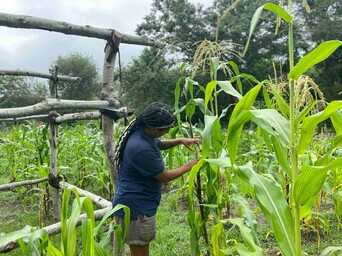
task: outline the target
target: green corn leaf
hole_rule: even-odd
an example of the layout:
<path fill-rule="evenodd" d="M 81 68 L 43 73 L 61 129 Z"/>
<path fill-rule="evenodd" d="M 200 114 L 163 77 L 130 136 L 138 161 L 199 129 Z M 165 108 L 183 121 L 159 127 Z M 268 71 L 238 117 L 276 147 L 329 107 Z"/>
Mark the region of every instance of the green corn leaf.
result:
<path fill-rule="evenodd" d="M 240 214 L 242 216 L 243 216 L 245 221 L 250 229 L 251 234 L 253 238 L 253 244 L 260 246 L 260 243 L 258 237 L 257 226 L 257 222 L 255 214 L 249 207 L 248 203 L 246 199 L 240 195 L 234 194 L 233 199 L 235 203 L 239 206 Z"/>
<path fill-rule="evenodd" d="M 285 100 L 279 93 L 275 87 L 274 88 L 273 84 L 270 83 L 268 84 L 271 89 L 272 93 L 273 94 L 280 112 L 281 112 L 284 117 L 289 118 L 289 107 Z"/>
<path fill-rule="evenodd" d="M 330 116 L 334 114 L 334 112 L 342 108 L 342 101 L 331 101 L 327 106 L 324 111 L 318 113 L 314 115 L 307 117 L 303 119 L 302 125 L 300 133 L 300 139 L 298 145 L 298 154 L 303 154 L 306 150 L 309 144 L 311 143 L 313 135 L 318 124 L 323 121 L 330 117 Z"/>
<path fill-rule="evenodd" d="M 322 43 L 313 50 L 303 57 L 295 66 L 290 72 L 287 77 L 291 80 L 298 80 L 301 75 L 310 68 L 319 63 L 323 61 L 331 55 L 336 49 L 342 45 L 342 41 L 334 40 L 330 41 L 327 41 Z"/>
<path fill-rule="evenodd" d="M 5 234 L 5 235 L 0 236 L 0 247 L 3 247 L 9 243 L 25 237 L 29 237 L 33 228 L 34 227 L 29 226 L 25 226 L 23 229 Z"/>
<path fill-rule="evenodd" d="M 217 57 L 213 57 L 212 59 L 211 57 L 210 66 L 210 71 L 212 79 L 213 80 L 217 80 L 217 72 L 219 68 L 219 58 Z"/>
<path fill-rule="evenodd" d="M 187 102 L 186 109 L 186 115 L 188 118 L 189 122 L 191 122 L 191 120 L 195 112 L 196 104 L 196 102 L 192 99 L 191 99 Z"/>
<path fill-rule="evenodd" d="M 213 254 L 215 256 L 219 256 L 220 254 L 220 249 L 219 240 L 222 238 L 220 238 L 223 234 L 223 224 L 220 222 L 217 223 L 217 224 L 213 226 L 212 231 L 211 240 L 212 244 Z"/>
<path fill-rule="evenodd" d="M 38 229 L 31 234 L 27 243 L 27 254 L 30 255 L 39 255 L 45 250 L 48 245 L 49 237 L 49 235 L 47 231 L 42 229 Z"/>
<path fill-rule="evenodd" d="M 205 160 L 201 159 L 197 164 L 193 166 L 190 172 L 188 180 L 188 186 L 189 194 L 191 195 L 193 191 L 194 186 L 197 175 L 201 168 L 206 164 Z"/>
<path fill-rule="evenodd" d="M 250 28 L 249 35 L 243 54 L 244 57 L 246 53 L 249 46 L 250 41 L 262 13 L 263 9 L 266 9 L 270 11 L 274 12 L 284 20 L 288 23 L 292 23 L 292 16 L 285 11 L 284 9 L 277 5 L 273 3 L 266 3 L 266 4 L 258 8 L 255 12 L 252 19 Z"/>
<path fill-rule="evenodd" d="M 228 168 L 232 166 L 229 158 L 227 157 L 219 157 L 221 158 L 211 159 L 204 159 L 204 161 L 222 168 Z"/>
<path fill-rule="evenodd" d="M 321 256 L 332 256 L 337 255 L 334 253 L 341 252 L 342 252 L 342 246 L 330 246 L 326 248 L 325 248 L 320 255 Z"/>
<path fill-rule="evenodd" d="M 212 95 L 215 88 L 216 88 L 217 82 L 218 81 L 214 80 L 210 82 L 209 82 L 206 87 L 205 94 L 205 111 L 207 110 L 209 101 L 212 99 Z"/>
<path fill-rule="evenodd" d="M 96 255 L 95 254 L 94 246 L 93 229 L 93 224 L 91 220 L 89 219 L 86 219 L 82 220 L 81 231 L 82 229 L 82 251 L 83 255 L 92 256 Z"/>
<path fill-rule="evenodd" d="M 47 253 L 46 251 L 46 256 L 64 256 L 64 254 L 52 244 L 50 240 L 48 242 Z"/>
<path fill-rule="evenodd" d="M 239 76 L 240 72 L 238 67 L 236 63 L 234 61 L 230 61 L 226 63 L 232 67 L 234 71 L 236 76 L 237 76 L 237 86 L 239 90 L 241 95 L 243 94 L 243 91 L 242 84 L 241 80 Z"/>
<path fill-rule="evenodd" d="M 98 256 L 108 256 L 108 254 L 104 248 L 105 247 L 100 247 L 102 246 L 95 242 L 94 243 L 95 248 L 94 246 L 95 255 Z"/>
<path fill-rule="evenodd" d="M 175 113 L 177 113 L 179 109 L 180 90 L 180 83 L 182 82 L 183 78 L 184 77 L 180 77 L 180 79 L 179 77 L 176 83 L 176 86 L 174 91 L 175 99 L 174 105 Z M 176 115 L 178 125 L 179 123 L 180 125 L 181 119 L 180 121 L 180 116 L 178 115 Z"/>
<path fill-rule="evenodd" d="M 186 94 L 188 91 L 190 95 L 190 99 L 193 99 L 193 84 L 196 83 L 196 84 L 198 83 L 193 80 L 189 78 L 186 78 L 185 80 L 185 84 L 184 89 L 187 91 L 183 92 Z"/>
<path fill-rule="evenodd" d="M 330 118 L 331 118 L 332 123 L 335 130 L 338 135 L 342 135 L 342 112 L 340 111 L 336 111 L 336 112 L 332 114 Z"/>
<path fill-rule="evenodd" d="M 306 204 L 301 206 L 300 209 L 300 215 L 299 219 L 302 219 L 307 216 L 311 214 L 313 210 L 313 207 L 316 202 L 316 198 L 314 197 L 313 197 L 308 201 L 307 200 Z"/>
<path fill-rule="evenodd" d="M 239 116 L 232 123 L 232 119 L 230 119 L 230 121 L 228 125 L 228 129 L 227 142 L 226 144 L 228 149 L 230 159 L 231 159 L 232 164 L 234 164 L 237 156 L 237 152 L 238 144 L 243 128 L 244 124 L 249 121 L 253 118 L 253 116 L 250 111 L 246 110 L 242 112 L 241 112 Z"/>
<path fill-rule="evenodd" d="M 288 151 L 287 147 L 282 146 L 277 137 L 276 136 L 272 136 L 272 138 L 274 149 L 275 154 L 278 162 L 280 166 L 289 177 L 293 176 L 292 175 L 291 168 L 289 162 L 288 155 Z"/>
<path fill-rule="evenodd" d="M 228 94 L 233 96 L 239 99 L 243 98 L 242 97 L 242 95 L 237 91 L 236 90 L 232 85 L 230 81 L 217 81 L 217 83 L 221 88 L 222 90 Z"/>
<path fill-rule="evenodd" d="M 291 210 L 282 193 L 280 186 L 278 186 L 274 180 L 271 180 L 256 173 L 252 168 L 251 163 L 246 165 L 237 167 L 238 175 L 244 180 L 245 180 L 254 187 L 255 195 L 259 205 L 273 229 L 279 248 L 284 255 L 295 255 L 294 226 L 293 216 Z"/>
<path fill-rule="evenodd" d="M 254 255 L 259 256 L 263 255 L 263 250 L 255 243 L 254 238 L 252 234 L 251 229 L 244 223 L 243 219 L 239 218 L 234 218 L 236 219 L 229 219 L 229 223 L 230 221 L 233 225 L 237 225 L 239 227 L 240 233 L 247 247 L 247 251 L 248 255 Z M 237 248 L 240 253 L 240 255 L 245 255 L 241 253 L 243 252 L 242 251 Z"/>
<path fill-rule="evenodd" d="M 223 138 L 222 134 L 221 125 L 219 117 L 216 117 L 216 118 L 213 124 L 213 127 L 211 135 L 211 141 L 213 148 L 216 151 L 214 152 L 219 152 L 222 150 L 223 146 Z"/>
<path fill-rule="evenodd" d="M 87 215 L 87 217 L 91 222 L 91 224 L 94 228 L 95 226 L 95 220 L 94 209 L 92 201 L 89 197 L 85 197 L 83 201 L 83 205 Z"/>
<path fill-rule="evenodd" d="M 334 160 L 325 166 L 303 166 L 301 174 L 294 185 L 294 195 L 295 201 L 301 205 L 305 205 L 307 201 L 311 199 L 312 197 L 316 197 L 320 191 L 326 179 L 327 172 L 332 169 L 336 168 L 340 168 L 342 165 L 342 157 L 341 157 Z"/>
<path fill-rule="evenodd" d="M 253 122 L 271 134 L 273 134 L 278 137 L 279 140 L 283 146 L 288 146 L 289 142 L 289 137 L 290 126 L 289 121 L 285 118 L 278 112 L 274 109 L 262 109 L 260 110 L 250 110 L 250 112 L 254 115 Z"/>
<path fill-rule="evenodd" d="M 317 100 L 313 102 L 312 102 L 302 110 L 299 114 L 295 119 L 294 124 L 296 128 L 298 128 L 300 123 L 302 122 L 302 121 L 310 112 L 318 103 L 319 101 Z"/>
<path fill-rule="evenodd" d="M 210 148 L 212 145 L 212 133 L 215 121 L 219 118 L 218 117 L 205 115 L 204 118 L 205 127 L 204 128 L 201 135 L 202 139 L 202 158 L 206 158 L 208 156 Z"/>
<path fill-rule="evenodd" d="M 261 88 L 263 83 L 260 83 L 253 88 L 243 97 L 241 99 L 234 108 L 228 125 L 227 140 L 228 151 L 232 162 L 234 164 L 236 158 L 239 138 L 240 138 L 243 127 L 244 124 L 250 120 L 253 116 L 249 111 L 252 107 L 259 92 Z"/>

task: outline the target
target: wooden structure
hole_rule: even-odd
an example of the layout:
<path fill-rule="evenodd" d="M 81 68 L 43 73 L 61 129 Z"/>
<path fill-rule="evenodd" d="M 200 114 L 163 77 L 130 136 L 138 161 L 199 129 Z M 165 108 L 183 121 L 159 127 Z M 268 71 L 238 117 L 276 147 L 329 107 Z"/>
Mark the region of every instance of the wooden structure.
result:
<path fill-rule="evenodd" d="M 155 41 L 145 37 L 126 35 L 112 29 L 97 28 L 89 26 L 81 26 L 59 21 L 45 19 L 29 16 L 16 15 L 0 13 L 0 26 L 5 26 L 14 28 L 37 29 L 63 33 L 65 34 L 102 39 L 106 41 L 104 54 L 103 75 L 101 96 L 101 100 L 97 101 L 64 100 L 57 97 L 57 85 L 58 81 L 77 81 L 79 78 L 73 77 L 59 76 L 57 66 L 50 74 L 46 74 L 28 71 L 13 70 L 0 70 L 0 75 L 8 75 L 31 76 L 50 79 L 50 97 L 41 102 L 34 105 L 20 108 L 12 108 L 0 109 L 0 119 L 5 121 L 16 120 L 39 119 L 46 119 L 50 124 L 50 172 L 49 177 L 31 181 L 23 181 L 4 185 L 0 185 L 0 191 L 10 189 L 14 187 L 48 181 L 52 186 L 52 196 L 54 215 L 54 219 L 58 222 L 60 215 L 60 206 L 59 189 L 70 187 L 71 185 L 59 179 L 57 168 L 57 157 L 56 126 L 63 122 L 73 120 L 102 118 L 102 126 L 104 145 L 107 156 L 111 180 L 114 186 L 116 183 L 116 173 L 113 161 L 114 157 L 114 149 L 113 130 L 114 124 L 113 115 L 115 119 L 132 114 L 130 110 L 123 106 L 119 99 L 114 97 L 114 66 L 120 43 L 150 46 L 157 46 L 160 44 Z M 100 220 L 106 211 L 111 208 L 111 202 L 78 188 L 78 191 L 81 196 L 89 196 L 95 204 L 102 208 L 95 213 L 96 218 Z M 55 224 L 45 228 L 51 235 L 60 232 L 60 223 Z M 56 110 L 82 110 L 84 112 L 59 115 Z M 18 246 L 16 242 L 12 242 L 6 248 L 0 248 L 0 252 L 8 251 Z M 111 117 L 106 115 L 101 115 L 101 109 L 111 112 Z M 85 111 L 92 110 L 92 112 Z"/>

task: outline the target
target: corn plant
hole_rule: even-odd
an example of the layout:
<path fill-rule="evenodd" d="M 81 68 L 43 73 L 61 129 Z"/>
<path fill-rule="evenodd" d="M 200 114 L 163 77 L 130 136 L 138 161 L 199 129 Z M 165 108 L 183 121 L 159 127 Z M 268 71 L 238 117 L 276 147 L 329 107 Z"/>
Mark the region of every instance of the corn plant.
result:
<path fill-rule="evenodd" d="M 190 120 L 195 104 L 204 114 L 204 129 L 202 133 L 202 158 L 192 170 L 189 177 L 189 213 L 188 217 L 191 230 L 192 255 L 200 255 L 199 239 L 203 234 L 205 241 L 206 247 L 216 255 L 232 253 L 262 255 L 263 252 L 259 245 L 252 219 L 245 218 L 244 223 L 240 220 L 222 219 L 222 204 L 230 202 L 225 194 L 231 192 L 224 187 L 221 172 L 230 180 L 236 175 L 242 180 L 253 187 L 256 200 L 271 226 L 280 251 L 284 255 L 302 255 L 301 240 L 301 220 L 312 212 L 312 208 L 330 170 L 339 169 L 342 163 L 341 156 L 330 158 L 329 162 L 320 160 L 308 165 L 302 160 L 313 138 L 317 125 L 330 118 L 336 133 L 331 144 L 332 151 L 340 146 L 341 126 L 342 119 L 339 111 L 342 107 L 342 102 L 336 101 L 329 103 L 323 111 L 310 115 L 311 110 L 318 104 L 317 100 L 302 109 L 295 108 L 295 95 L 294 91 L 297 81 L 306 70 L 325 59 L 335 51 L 342 43 L 336 40 L 322 43 L 294 65 L 293 46 L 293 32 L 292 4 L 289 0 L 289 13 L 275 3 L 267 3 L 257 10 L 252 20 L 249 38 L 246 49 L 261 14 L 264 9 L 274 12 L 289 25 L 289 51 L 290 71 L 288 75 L 290 98 L 288 103 L 275 89 L 273 85 L 267 80 L 260 82 L 253 80 L 257 84 L 243 96 L 231 86 L 233 81 L 237 81 L 242 76 L 236 72 L 236 76 L 227 81 L 217 81 L 217 71 L 222 68 L 217 58 L 213 58 L 210 66 L 211 80 L 204 88 L 191 79 L 186 78 L 184 86 L 190 95 L 187 104 L 177 111 L 184 111 Z M 251 121 L 257 125 L 269 151 L 273 153 L 277 162 L 281 178 L 270 170 L 267 176 L 256 172 L 253 162 L 243 163 L 237 154 L 240 140 L 244 125 Z M 217 95 L 222 92 L 227 93 L 236 97 L 240 101 L 235 105 L 229 120 L 226 138 L 222 137 L 222 131 L 220 120 L 224 113 L 218 113 Z M 242 223 L 247 226 L 239 229 L 243 232 L 244 245 L 239 244 L 233 248 L 226 248 L 224 241 L 223 224 L 228 221 L 238 226 Z M 200 188 L 205 196 L 205 201 L 199 201 L 200 206 L 204 206 L 204 210 L 196 211 L 193 193 Z M 256 98 L 262 90 L 267 109 L 258 109 L 254 107 Z M 209 245 L 205 229 L 205 225 L 210 218 L 214 218 L 211 233 L 211 244 Z M 193 85 L 197 85 L 204 94 L 204 99 L 194 99 L 192 91 Z M 206 186 L 202 188 L 198 185 L 198 176 L 206 180 Z M 271 91 L 276 102 L 276 110 L 272 104 L 268 92 Z M 180 93 L 179 82 L 176 86 L 176 108 Z M 329 155 L 325 155 L 321 159 L 328 159 Z M 243 216 L 250 216 L 247 210 Z"/>
<path fill-rule="evenodd" d="M 108 217 L 109 219 L 116 210 L 123 209 L 125 213 L 125 225 L 129 225 L 130 212 L 127 206 L 119 205 L 106 213 L 100 222 L 96 225 L 93 206 L 90 197 L 80 197 L 75 188 L 64 190 L 63 195 L 61 217 L 61 243 L 59 248 L 53 244 L 46 230 L 27 226 L 21 230 L 9 233 L 0 237 L 0 247 L 4 246 L 10 242 L 17 240 L 21 249 L 23 255 L 31 256 L 32 255 L 69 255 L 67 256 L 79 255 L 94 256 L 99 255 L 104 256 L 113 255 L 110 244 L 112 232 L 115 232 L 118 239 L 117 248 L 114 249 L 118 252 L 122 250 L 126 233 L 122 231 L 121 226 L 113 226 L 113 223 L 110 223 L 108 230 L 101 234 L 104 225 L 108 224 Z M 86 212 L 87 217 L 81 221 L 81 237 L 77 237 L 77 222 L 83 210 Z M 69 203 L 71 195 L 71 191 L 73 191 L 75 198 L 72 204 L 72 210 L 69 209 Z M 81 251 L 79 248 L 79 242 L 81 242 Z"/>

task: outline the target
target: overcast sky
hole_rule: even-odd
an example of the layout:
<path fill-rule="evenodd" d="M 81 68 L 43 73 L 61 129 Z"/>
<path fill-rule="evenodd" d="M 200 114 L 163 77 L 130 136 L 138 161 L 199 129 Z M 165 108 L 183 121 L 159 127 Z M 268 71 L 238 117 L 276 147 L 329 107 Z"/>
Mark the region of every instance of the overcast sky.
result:
<path fill-rule="evenodd" d="M 93 27 L 114 29 L 124 34 L 135 35 L 134 31 L 139 23 L 143 22 L 143 17 L 149 13 L 151 8 L 152 0 L 0 0 L 0 12 L 10 14 L 27 15 L 59 21 L 63 21 L 77 25 L 89 25 Z M 0 26 L 0 69 L 20 69 L 46 73 L 54 60 L 60 55 L 65 56 L 72 52 L 78 52 L 91 56 L 101 72 L 103 60 L 104 55 L 103 50 L 106 42 L 104 40 L 68 35 L 60 33 L 39 30 L 11 28 Z M 124 64 L 128 64 L 133 56 L 138 56 L 142 50 L 144 46 L 139 46 L 120 44 L 121 60 Z M 211 3 L 213 0 L 192 0 L 192 2 Z"/>

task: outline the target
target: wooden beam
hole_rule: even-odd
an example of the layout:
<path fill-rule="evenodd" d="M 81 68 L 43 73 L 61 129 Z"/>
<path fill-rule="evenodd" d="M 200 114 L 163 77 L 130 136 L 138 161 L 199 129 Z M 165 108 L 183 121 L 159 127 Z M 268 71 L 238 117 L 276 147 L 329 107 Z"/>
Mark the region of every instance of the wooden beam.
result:
<path fill-rule="evenodd" d="M 5 26 L 14 28 L 35 29 L 45 30 L 50 31 L 73 35 L 102 39 L 109 41 L 112 39 L 112 34 L 117 31 L 113 29 L 108 29 L 92 27 L 88 25 L 82 26 L 60 21 L 53 20 L 47 19 L 24 15 L 16 15 L 12 14 L 0 13 L 0 26 Z M 162 44 L 150 38 L 146 37 L 129 35 L 120 33 L 122 34 L 122 43 L 126 44 L 130 44 L 150 46 L 162 46 Z"/>
<path fill-rule="evenodd" d="M 52 99 L 48 98 L 41 102 L 34 105 L 24 107 L 16 108 L 6 108 L 0 109 L 0 118 L 13 118 L 17 117 L 30 116 L 38 114 L 46 113 L 53 110 L 78 110 L 83 109 L 81 110 L 100 109 L 107 108 L 111 109 L 119 114 L 119 115 L 126 116 L 126 114 L 132 112 L 126 107 L 122 107 L 121 102 L 118 100 L 113 99 L 111 103 L 105 100 L 93 101 L 72 100 Z"/>
<path fill-rule="evenodd" d="M 6 76 L 4 75 L 15 76 L 27 76 L 34 77 L 45 78 L 50 80 L 54 79 L 53 78 L 52 74 L 49 74 L 31 71 L 17 70 L 0 70 L 0 76 Z M 78 77 L 73 77 L 58 75 L 57 78 L 58 81 L 72 82 L 76 82 L 80 80 L 80 78 Z"/>
<path fill-rule="evenodd" d="M 3 191 L 10 190 L 17 187 L 24 186 L 32 185 L 47 181 L 49 179 L 46 177 L 44 178 L 42 178 L 33 180 L 29 180 L 18 182 L 14 182 L 7 184 L 0 185 L 0 191 Z"/>

